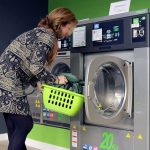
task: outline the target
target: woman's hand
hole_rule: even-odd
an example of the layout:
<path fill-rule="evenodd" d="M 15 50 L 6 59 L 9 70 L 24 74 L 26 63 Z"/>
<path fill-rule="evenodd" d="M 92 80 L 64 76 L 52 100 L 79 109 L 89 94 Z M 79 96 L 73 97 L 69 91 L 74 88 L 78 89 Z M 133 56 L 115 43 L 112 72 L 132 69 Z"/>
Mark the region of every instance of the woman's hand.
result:
<path fill-rule="evenodd" d="M 42 90 L 42 85 L 40 81 L 38 81 L 37 84 L 37 88 L 38 92 L 40 92 L 41 94 Z"/>
<path fill-rule="evenodd" d="M 57 76 L 56 82 L 54 83 L 61 84 L 66 84 L 68 81 L 66 77 L 64 76 Z"/>

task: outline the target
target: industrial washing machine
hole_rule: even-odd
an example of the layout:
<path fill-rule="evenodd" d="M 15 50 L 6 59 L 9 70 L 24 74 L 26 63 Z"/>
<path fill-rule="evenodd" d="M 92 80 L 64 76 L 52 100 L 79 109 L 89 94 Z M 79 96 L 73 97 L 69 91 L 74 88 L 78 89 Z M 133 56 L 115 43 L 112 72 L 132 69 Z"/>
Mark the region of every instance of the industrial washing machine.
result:
<path fill-rule="evenodd" d="M 149 61 L 150 41 L 149 37 L 150 33 L 150 19 L 149 21 L 150 14 L 148 9 L 139 11 L 104 17 L 87 21 L 80 22 L 75 30 L 74 30 L 72 38 L 71 61 L 71 71 L 80 79 L 85 81 L 84 91 L 85 99 L 85 104 L 82 110 L 75 117 L 71 118 L 71 140 L 70 149 L 75 150 L 150 150 L 149 141 L 150 134 L 149 127 L 150 110 L 149 97 Z"/>
<path fill-rule="evenodd" d="M 52 126 L 67 128 L 70 128 L 70 117 L 67 116 L 53 111 L 47 110 L 49 109 L 44 108 L 42 97 L 42 94 L 40 93 L 35 89 L 35 90 L 32 94 L 28 95 L 28 99 L 30 106 L 31 111 L 34 122 L 42 124 L 44 124 Z M 59 50 L 56 58 L 52 64 L 51 65 L 51 66 L 46 68 L 48 71 L 57 76 L 58 75 L 64 72 L 70 72 L 70 54 L 71 42 L 71 38 L 69 37 L 62 40 L 58 40 L 58 42 Z"/>

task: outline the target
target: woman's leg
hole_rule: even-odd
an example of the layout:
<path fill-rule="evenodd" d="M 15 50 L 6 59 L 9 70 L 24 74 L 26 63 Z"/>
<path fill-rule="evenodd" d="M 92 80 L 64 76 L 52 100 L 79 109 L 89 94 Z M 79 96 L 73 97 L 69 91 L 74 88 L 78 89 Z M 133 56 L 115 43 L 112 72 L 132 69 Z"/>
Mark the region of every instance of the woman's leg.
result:
<path fill-rule="evenodd" d="M 8 136 L 9 142 L 11 138 L 13 134 L 13 133 L 15 130 L 15 126 L 12 120 L 11 119 L 10 114 L 8 113 L 3 113 L 3 114 L 7 128 Z"/>
<path fill-rule="evenodd" d="M 15 127 L 15 131 L 14 131 L 12 136 L 11 136 L 9 145 L 8 150 L 26 150 L 25 141 L 28 134 L 31 130 L 33 126 L 33 121 L 31 116 L 26 116 L 20 115 L 10 114 L 10 117 Z"/>

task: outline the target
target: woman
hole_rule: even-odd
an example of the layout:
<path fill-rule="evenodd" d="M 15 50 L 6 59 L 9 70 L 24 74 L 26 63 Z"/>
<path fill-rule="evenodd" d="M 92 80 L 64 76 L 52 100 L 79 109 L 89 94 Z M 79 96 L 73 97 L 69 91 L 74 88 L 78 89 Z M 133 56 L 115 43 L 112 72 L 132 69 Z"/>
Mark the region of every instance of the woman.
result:
<path fill-rule="evenodd" d="M 43 19 L 38 23 L 38 27 L 34 28 L 34 29 L 24 33 L 19 36 L 14 40 L 11 43 L 2 54 L 0 58 L 0 112 L 4 112 L 3 113 L 8 131 L 8 135 L 9 143 L 8 150 L 26 150 L 25 141 L 28 134 L 33 127 L 33 123 L 26 95 L 25 94 L 25 86 L 32 81 L 35 84 L 37 81 L 38 88 L 41 89 L 41 82 L 54 82 L 58 84 L 67 84 L 67 79 L 63 76 L 59 76 L 57 77 L 46 71 L 45 66 L 50 65 L 55 58 L 56 57 L 58 48 L 57 41 L 58 38 L 64 38 L 70 35 L 75 27 L 77 23 L 77 21 L 73 13 L 69 9 L 65 8 L 59 8 L 55 9 Z"/>

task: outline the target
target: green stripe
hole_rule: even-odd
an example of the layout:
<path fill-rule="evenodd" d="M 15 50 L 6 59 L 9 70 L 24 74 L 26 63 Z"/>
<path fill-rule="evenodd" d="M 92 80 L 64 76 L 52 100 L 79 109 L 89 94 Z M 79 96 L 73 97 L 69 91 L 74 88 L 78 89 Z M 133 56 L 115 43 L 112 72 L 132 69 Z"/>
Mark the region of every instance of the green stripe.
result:
<path fill-rule="evenodd" d="M 49 0 L 49 5 L 48 10 L 49 12 L 55 8 L 60 7 L 66 7 L 72 10 L 75 14 L 77 18 L 77 19 L 94 18 L 102 16 L 107 16 L 109 12 L 110 3 L 113 2 L 120 1 L 118 0 L 92 0 L 94 1 L 90 0 Z"/>
<path fill-rule="evenodd" d="M 131 0 L 131 3 L 130 10 L 135 11 L 133 10 L 138 10 L 148 8 L 150 8 L 150 0 L 141 0 L 143 1 L 137 0 Z"/>
<path fill-rule="evenodd" d="M 89 0 L 55 0 L 48 0 L 48 12 L 52 11 L 54 8 L 61 7 L 66 7 L 72 10 L 75 14 L 77 18 L 78 19 L 91 18 L 95 18 L 103 16 L 108 16 L 109 12 L 110 4 L 113 2 L 117 2 L 122 0 L 93 0 L 95 1 Z M 131 0 L 131 4 L 130 11 L 133 11 L 142 9 L 146 8 L 150 8 L 150 0 L 141 0 L 143 1 L 137 0 Z"/>
<path fill-rule="evenodd" d="M 59 128 L 47 126 L 44 125 L 34 124 L 34 126 L 30 133 L 29 132 L 28 138 L 42 142 L 58 146 L 66 148 L 70 148 L 70 130 Z"/>

